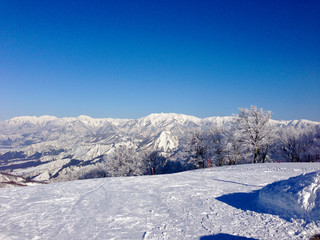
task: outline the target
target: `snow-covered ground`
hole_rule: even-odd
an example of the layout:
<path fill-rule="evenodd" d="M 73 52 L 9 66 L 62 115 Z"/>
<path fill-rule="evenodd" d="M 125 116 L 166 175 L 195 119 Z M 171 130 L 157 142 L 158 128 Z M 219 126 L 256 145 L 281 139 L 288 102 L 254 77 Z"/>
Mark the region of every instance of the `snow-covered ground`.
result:
<path fill-rule="evenodd" d="M 312 221 L 296 218 L 287 219 L 279 215 L 273 215 L 257 208 L 256 202 L 260 189 L 270 183 L 320 169 L 320 163 L 273 163 L 230 166 L 165 175 L 120 178 L 94 179 L 35 186 L 0 189 L 0 239 L 175 239 L 302 239 L 307 239 L 311 236 L 320 232 L 320 220 Z"/>

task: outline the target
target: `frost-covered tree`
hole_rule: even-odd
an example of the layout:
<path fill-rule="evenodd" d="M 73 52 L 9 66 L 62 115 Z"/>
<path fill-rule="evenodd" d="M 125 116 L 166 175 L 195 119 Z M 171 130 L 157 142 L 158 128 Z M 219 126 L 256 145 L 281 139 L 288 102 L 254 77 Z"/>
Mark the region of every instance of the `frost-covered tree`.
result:
<path fill-rule="evenodd" d="M 320 127 L 319 125 L 315 127 L 313 139 L 313 143 L 311 151 L 313 156 L 311 160 L 314 161 L 320 162 Z"/>
<path fill-rule="evenodd" d="M 222 128 L 216 128 L 212 129 L 206 133 L 207 149 L 207 159 L 209 159 L 212 161 L 211 166 L 214 164 L 220 166 L 224 165 L 226 160 L 225 155 L 225 136 Z"/>
<path fill-rule="evenodd" d="M 78 175 L 79 175 L 78 179 L 87 179 L 100 178 L 104 178 L 108 176 L 105 167 L 106 166 L 102 163 L 100 162 L 93 165 L 88 165 L 87 167 L 83 167 L 79 169 L 79 171 Z"/>
<path fill-rule="evenodd" d="M 146 174 L 150 175 L 150 174 L 154 175 L 159 173 L 158 172 L 166 163 L 166 158 L 162 156 L 160 152 L 158 151 L 153 151 L 151 152 L 146 152 L 145 155 L 145 161 L 144 159 L 146 170 Z"/>
<path fill-rule="evenodd" d="M 195 169 L 196 168 L 203 168 L 208 167 L 208 165 L 212 166 L 217 165 L 221 166 L 225 164 L 224 151 L 223 145 L 224 143 L 224 137 L 222 129 L 218 128 L 214 128 L 210 129 L 199 130 L 194 133 L 189 144 L 190 153 L 190 157 L 189 164 L 193 165 Z"/>
<path fill-rule="evenodd" d="M 257 163 L 258 161 L 265 162 L 268 152 L 270 144 L 271 145 L 274 138 L 274 132 L 271 127 L 269 122 L 271 117 L 271 112 L 269 111 L 265 112 L 262 108 L 259 109 L 255 106 L 251 106 L 250 109 L 240 108 L 240 113 L 236 116 L 235 121 L 236 133 L 239 142 L 241 142 L 242 146 L 246 148 L 248 152 L 251 152 L 252 158 L 252 163 Z"/>
<path fill-rule="evenodd" d="M 105 159 L 105 167 L 107 174 L 108 177 L 129 176 L 143 175 L 145 170 L 145 165 L 142 160 L 141 156 L 137 153 L 136 149 L 128 147 L 125 145 L 121 145 L 116 147 L 115 146 L 114 152 L 106 157 L 104 157 Z"/>
<path fill-rule="evenodd" d="M 280 130 L 279 137 L 280 135 L 280 140 L 278 145 L 279 153 L 286 159 L 293 162 L 315 161 L 318 158 L 320 149 L 318 145 L 319 138 L 317 136 L 317 128 L 298 128 L 291 126 Z"/>
<path fill-rule="evenodd" d="M 206 153 L 207 151 L 203 134 L 200 130 L 196 130 L 192 135 L 188 145 L 189 145 L 189 159 L 188 163 L 196 169 L 205 167 L 205 161 Z"/>
<path fill-rule="evenodd" d="M 245 150 L 244 146 L 240 140 L 241 139 L 240 132 L 236 130 L 235 126 L 234 124 L 227 127 L 223 134 L 224 134 L 223 148 L 224 152 L 225 161 L 230 165 L 234 165 L 239 163 L 245 157 L 244 152 L 245 154 Z"/>
<path fill-rule="evenodd" d="M 302 150 L 302 145 L 301 147 L 302 142 L 301 140 L 303 133 L 301 129 L 297 129 L 293 127 L 286 127 L 288 128 L 281 129 L 279 134 L 280 134 L 279 148 L 280 152 L 283 156 L 285 158 L 292 162 L 300 162 L 300 154 Z"/>

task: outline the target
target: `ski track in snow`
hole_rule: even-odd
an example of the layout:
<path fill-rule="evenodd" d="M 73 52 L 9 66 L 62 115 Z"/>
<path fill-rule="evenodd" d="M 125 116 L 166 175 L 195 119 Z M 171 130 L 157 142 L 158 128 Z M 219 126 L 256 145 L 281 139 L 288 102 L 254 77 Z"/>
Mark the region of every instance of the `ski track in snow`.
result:
<path fill-rule="evenodd" d="M 0 239 L 132 239 L 199 239 L 205 236 L 212 236 L 223 233 L 233 236 L 240 236 L 255 239 L 307 239 L 312 235 L 320 232 L 320 221 L 306 222 L 301 219 L 284 220 L 278 216 L 233 206 L 216 198 L 230 194 L 238 193 L 249 194 L 272 182 L 320 169 L 320 163 L 311 163 L 293 164 L 262 164 L 230 166 L 165 175 L 119 178 L 98 179 L 7 189 L 0 189 Z M 233 199 L 239 201 L 241 206 L 241 199 Z"/>

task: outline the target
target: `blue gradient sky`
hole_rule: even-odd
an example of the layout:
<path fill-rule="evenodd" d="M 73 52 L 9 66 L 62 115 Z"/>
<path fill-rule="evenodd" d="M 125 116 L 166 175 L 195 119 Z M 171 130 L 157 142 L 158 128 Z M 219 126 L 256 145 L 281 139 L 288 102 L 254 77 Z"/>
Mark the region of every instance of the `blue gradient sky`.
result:
<path fill-rule="evenodd" d="M 200 117 L 231 115 L 238 112 L 238 107 L 248 107 L 254 105 L 273 111 L 273 119 L 306 119 L 320 121 L 320 1 L 265 1 L 259 0 L 241 1 L 171 1 L 35 1 L 1 0 L 0 8 L 0 120 L 23 115 L 54 115 L 59 117 L 85 115 L 94 117 L 136 118 L 157 112 L 172 112 L 188 114 Z"/>

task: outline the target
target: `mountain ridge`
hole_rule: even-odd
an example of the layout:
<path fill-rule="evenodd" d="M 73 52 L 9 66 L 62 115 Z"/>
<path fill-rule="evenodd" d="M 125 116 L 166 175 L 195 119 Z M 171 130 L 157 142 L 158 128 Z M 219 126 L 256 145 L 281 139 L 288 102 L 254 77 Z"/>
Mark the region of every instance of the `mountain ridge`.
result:
<path fill-rule="evenodd" d="M 219 126 L 228 121 L 232 120 L 235 116 L 216 116 L 200 118 L 195 116 L 185 114 L 177 113 L 153 113 L 146 116 L 134 119 L 126 118 L 95 118 L 85 115 L 80 115 L 76 117 L 58 117 L 50 115 L 32 116 L 20 116 L 11 118 L 6 120 L 0 121 L 0 124 L 4 124 L 8 123 L 10 125 L 27 123 L 38 124 L 42 124 L 51 122 L 56 121 L 70 122 L 80 121 L 85 124 L 90 126 L 97 127 L 101 126 L 102 124 L 111 123 L 117 126 L 124 124 L 138 122 L 140 123 L 145 122 L 150 122 L 151 124 L 155 124 L 161 122 L 169 120 L 167 119 L 175 120 L 178 122 L 182 122 L 188 120 L 200 124 L 204 122 L 220 122 Z M 271 119 L 270 122 L 274 124 L 286 125 L 290 125 L 309 124 L 320 124 L 320 122 L 316 121 L 312 121 L 307 119 L 285 120 L 277 120 Z"/>
<path fill-rule="evenodd" d="M 123 147 L 143 155 L 147 155 L 153 152 L 159 152 L 168 159 L 174 161 L 185 161 L 188 153 L 182 151 L 183 145 L 187 143 L 194 133 L 201 130 L 206 131 L 212 129 L 221 128 L 233 120 L 234 116 L 200 118 L 189 115 L 172 113 L 156 113 L 136 119 L 93 118 L 83 115 L 76 117 L 59 118 L 47 115 L 38 117 L 34 116 L 21 116 L 0 122 L 0 171 L 9 171 L 30 178 L 40 180 L 48 180 L 62 172 L 73 175 L 69 172 L 87 169 L 99 162 L 112 158 L 116 150 Z M 320 123 L 307 120 L 301 120 L 283 121 L 271 120 L 271 124 L 277 127 L 291 126 L 295 128 L 307 128 L 311 126 L 320 125 Z M 63 179 L 67 176 L 59 176 Z"/>

